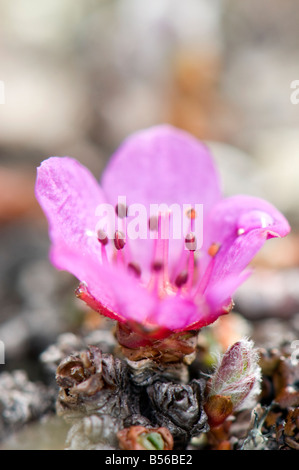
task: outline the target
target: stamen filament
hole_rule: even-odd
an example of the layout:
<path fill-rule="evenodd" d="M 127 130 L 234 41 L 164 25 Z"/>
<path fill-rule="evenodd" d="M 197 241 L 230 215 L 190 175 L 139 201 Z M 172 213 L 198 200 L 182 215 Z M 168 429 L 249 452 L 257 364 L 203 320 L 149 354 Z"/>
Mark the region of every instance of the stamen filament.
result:
<path fill-rule="evenodd" d="M 208 250 L 208 253 L 211 257 L 211 259 L 195 292 L 194 295 L 195 296 L 204 294 L 205 291 L 211 278 L 215 263 L 216 256 L 221 248 L 221 244 L 215 242 L 210 245 L 210 246 Z"/>
<path fill-rule="evenodd" d="M 127 218 L 129 215 L 129 207 L 124 204 L 120 203 L 121 204 L 117 204 L 115 208 L 115 212 L 117 216 L 117 232 L 121 233 L 124 238 L 125 242 L 125 246 L 122 249 L 122 257 L 125 261 L 128 265 L 131 260 L 132 260 L 132 256 L 130 246 L 130 241 L 128 236 L 127 225 Z M 118 259 L 122 258 L 119 256 L 118 255 Z"/>
<path fill-rule="evenodd" d="M 215 258 L 213 257 L 210 261 L 206 269 L 204 274 L 199 283 L 195 292 L 194 293 L 194 298 L 195 296 L 204 294 L 210 280 L 213 270 L 215 262 Z"/>
<path fill-rule="evenodd" d="M 169 242 L 170 232 L 169 234 L 170 226 L 170 213 L 167 213 L 164 218 L 165 224 L 166 226 L 164 227 L 166 233 L 162 234 L 161 232 L 162 243 L 163 257 L 164 268 L 163 273 L 163 284 L 165 288 L 169 283 L 169 271 L 168 267 L 169 255 Z M 161 230 L 162 232 L 162 228 L 161 226 Z M 162 235 L 164 235 L 163 239 Z"/>
<path fill-rule="evenodd" d="M 148 285 L 149 289 L 156 291 L 158 295 L 163 294 L 166 290 L 170 283 L 169 278 L 168 262 L 169 252 L 169 236 L 170 216 L 169 212 L 165 214 L 158 213 L 157 223 L 154 224 L 154 218 L 150 219 L 149 223 L 152 230 L 157 230 L 157 237 L 154 238 L 153 251 L 152 274 Z"/>
<path fill-rule="evenodd" d="M 163 286 L 163 263 L 159 261 L 156 261 L 152 263 L 152 268 L 151 266 L 152 271 L 152 275 L 149 282 L 149 289 L 159 297 L 160 295 L 160 291 Z"/>
<path fill-rule="evenodd" d="M 182 241 L 182 247 L 180 256 L 175 270 L 174 271 L 171 281 L 175 283 L 176 278 L 185 270 L 186 270 L 186 265 L 189 264 L 190 260 L 187 261 L 186 250 L 187 252 L 188 248 L 186 245 L 186 240 Z M 195 211 L 191 208 L 187 213 L 187 216 L 190 220 L 187 233 L 189 234 L 193 232 L 194 223 L 194 219 L 196 215 Z"/>
<path fill-rule="evenodd" d="M 101 245 L 101 259 L 103 264 L 108 264 L 108 259 L 107 255 L 106 246 L 108 243 L 109 242 L 108 237 L 105 231 L 101 229 L 99 229 L 97 233 L 97 238 Z"/>
<path fill-rule="evenodd" d="M 182 287 L 187 283 L 188 279 L 188 273 L 187 271 L 183 271 L 178 274 L 175 280 L 175 284 L 178 289 L 177 295 L 180 292 Z"/>
<path fill-rule="evenodd" d="M 190 251 L 189 253 L 188 268 L 188 280 L 186 284 L 186 288 L 190 291 L 192 287 L 193 283 L 194 276 L 195 258 L 195 253 L 194 251 Z"/>
<path fill-rule="evenodd" d="M 116 249 L 116 260 L 118 264 L 126 265 L 125 259 L 124 255 L 123 250 L 126 244 L 124 233 L 118 230 L 115 232 L 114 239 L 114 245 Z"/>
<path fill-rule="evenodd" d="M 102 244 L 101 247 L 101 253 L 102 259 L 102 263 L 106 265 L 108 264 L 108 259 L 107 255 L 106 246 Z"/>

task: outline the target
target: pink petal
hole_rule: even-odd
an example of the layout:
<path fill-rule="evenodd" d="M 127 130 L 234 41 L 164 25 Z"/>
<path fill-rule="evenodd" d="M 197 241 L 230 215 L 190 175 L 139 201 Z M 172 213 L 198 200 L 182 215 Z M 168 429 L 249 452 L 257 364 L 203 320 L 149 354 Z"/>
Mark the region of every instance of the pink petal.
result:
<path fill-rule="evenodd" d="M 82 283 L 86 286 L 87 293 L 94 299 L 93 305 L 82 296 L 78 296 L 88 304 L 92 308 L 110 318 L 117 320 L 122 320 L 118 304 L 115 298 L 111 284 L 114 280 L 108 277 L 104 266 L 100 264 L 96 258 L 89 255 L 84 255 L 77 251 L 74 251 L 66 245 L 60 244 L 58 245 L 52 245 L 50 252 L 50 260 L 58 269 L 65 270 L 73 274 Z"/>
<path fill-rule="evenodd" d="M 156 310 L 157 300 L 148 290 L 141 286 L 139 280 L 126 269 L 120 265 L 114 264 L 99 264 L 96 259 L 84 256 L 77 252 L 73 252 L 66 246 L 62 247 L 62 244 L 58 247 L 54 245 L 51 249 L 51 258 L 56 266 L 61 269 L 65 269 L 75 275 L 83 284 L 83 295 L 78 296 L 87 302 L 86 303 L 99 312 L 103 310 L 105 315 L 111 318 L 122 322 L 129 321 L 145 324 L 152 314 Z"/>
<path fill-rule="evenodd" d="M 181 130 L 176 129 L 168 125 L 163 125 L 137 132 L 128 138 L 112 157 L 103 175 L 102 185 L 109 199 L 116 204 L 118 196 L 126 195 L 128 204 L 139 203 L 146 205 L 157 203 L 163 203 L 167 204 L 178 203 L 192 204 L 201 203 L 205 204 L 207 212 L 220 197 L 220 189 L 218 177 L 208 150 L 202 143 L 192 136 Z"/>
<path fill-rule="evenodd" d="M 239 274 L 227 276 L 224 280 L 220 280 L 209 285 L 205 292 L 205 300 L 209 308 L 210 313 L 206 317 L 206 321 L 208 321 L 208 324 L 212 323 L 221 315 L 230 311 L 229 307 L 232 301 L 232 297 L 239 286 L 244 283 L 251 274 L 251 270 L 248 269 Z"/>
<path fill-rule="evenodd" d="M 136 203 L 145 205 L 149 217 L 150 213 L 149 208 L 150 204 L 165 204 L 169 206 L 173 204 L 184 205 L 203 204 L 205 219 L 213 206 L 220 198 L 220 187 L 218 175 L 215 169 L 208 149 L 194 137 L 181 130 L 175 129 L 167 124 L 140 131 L 128 138 L 112 157 L 103 175 L 102 185 L 110 202 L 116 204 L 119 196 L 125 196 L 128 205 Z M 133 247 L 138 258 L 143 257 L 143 264 L 148 266 L 151 261 L 152 241 L 136 240 Z M 172 240 L 170 248 L 170 259 L 173 265 L 178 257 L 183 245 L 179 240 Z"/>
<path fill-rule="evenodd" d="M 247 196 L 240 195 L 231 197 L 223 200 L 215 206 L 210 215 L 208 227 L 208 243 L 220 243 L 220 248 L 214 259 L 214 264 L 210 278 L 209 283 L 215 283 L 228 276 L 241 273 L 251 261 L 256 254 L 262 247 L 266 240 L 270 238 L 286 236 L 290 232 L 290 227 L 284 216 L 273 206 L 269 203 L 261 199 Z"/>
<path fill-rule="evenodd" d="M 99 220 L 95 215 L 97 206 L 106 201 L 103 192 L 93 175 L 83 166 L 73 159 L 66 157 L 53 157 L 44 161 L 38 169 L 37 179 L 35 191 L 38 200 L 48 219 L 50 239 L 53 245 L 51 260 L 60 269 L 67 269 L 80 279 L 84 281 L 86 266 L 80 265 L 79 259 L 86 260 L 86 265 L 91 259 L 100 266 L 101 256 L 100 244 L 97 239 L 96 232 L 96 227 Z M 67 267 L 65 264 L 67 258 Z"/>
<path fill-rule="evenodd" d="M 153 317 L 156 323 L 170 330 L 175 331 L 179 331 L 184 330 L 190 325 L 198 321 L 200 317 L 200 312 L 197 305 L 193 303 L 190 299 L 179 296 L 169 297 L 165 299 L 160 301 L 158 308 Z"/>

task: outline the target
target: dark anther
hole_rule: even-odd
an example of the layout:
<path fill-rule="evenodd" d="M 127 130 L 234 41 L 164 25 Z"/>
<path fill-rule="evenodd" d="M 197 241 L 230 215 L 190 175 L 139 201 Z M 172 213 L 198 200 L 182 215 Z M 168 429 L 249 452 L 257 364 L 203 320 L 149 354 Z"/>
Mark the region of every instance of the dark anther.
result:
<path fill-rule="evenodd" d="M 104 245 L 104 246 L 108 244 L 108 237 L 105 231 L 101 229 L 100 228 L 97 232 L 97 237 L 99 242 L 103 245 Z"/>
<path fill-rule="evenodd" d="M 163 262 L 161 261 L 154 261 L 152 264 L 152 270 L 156 272 L 158 272 L 162 270 L 164 266 Z"/>
<path fill-rule="evenodd" d="M 185 240 L 185 244 L 186 248 L 190 251 L 195 251 L 197 246 L 197 243 L 196 238 L 194 234 L 190 232 L 190 233 L 187 234 Z"/>
<path fill-rule="evenodd" d="M 158 224 L 159 226 L 158 217 L 156 216 L 151 216 L 149 219 L 149 227 L 150 231 L 158 231 Z"/>
<path fill-rule="evenodd" d="M 128 265 L 129 272 L 130 271 L 135 275 L 137 276 L 135 277 L 140 277 L 141 275 L 141 270 L 140 266 L 136 263 L 135 262 L 131 262 Z"/>
<path fill-rule="evenodd" d="M 183 271 L 176 277 L 175 281 L 175 285 L 179 288 L 185 284 L 187 284 L 186 283 L 188 279 L 188 273 L 187 271 Z"/>
<path fill-rule="evenodd" d="M 116 231 L 115 233 L 114 242 L 115 248 L 118 250 L 120 250 L 124 248 L 126 241 L 125 243 L 125 238 L 124 234 L 120 231 Z"/>
<path fill-rule="evenodd" d="M 122 219 L 126 217 L 127 217 L 128 213 L 128 207 L 124 204 L 120 203 L 115 206 L 115 211 L 117 216 Z"/>

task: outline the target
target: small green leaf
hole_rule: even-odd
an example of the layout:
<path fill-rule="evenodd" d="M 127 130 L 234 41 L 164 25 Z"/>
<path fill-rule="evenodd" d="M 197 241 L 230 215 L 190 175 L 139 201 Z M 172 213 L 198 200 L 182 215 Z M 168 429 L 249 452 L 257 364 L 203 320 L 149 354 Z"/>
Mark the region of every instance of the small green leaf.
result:
<path fill-rule="evenodd" d="M 163 450 L 164 448 L 164 441 L 162 437 L 159 433 L 155 432 L 153 432 L 149 434 L 142 433 L 139 438 L 139 442 L 145 449 L 150 450 Z"/>

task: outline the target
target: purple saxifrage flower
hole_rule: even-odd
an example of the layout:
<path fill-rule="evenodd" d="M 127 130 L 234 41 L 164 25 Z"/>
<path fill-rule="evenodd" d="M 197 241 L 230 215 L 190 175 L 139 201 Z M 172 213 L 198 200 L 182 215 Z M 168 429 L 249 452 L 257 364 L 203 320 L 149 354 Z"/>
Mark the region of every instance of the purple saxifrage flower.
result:
<path fill-rule="evenodd" d="M 248 276 L 247 266 L 268 238 L 285 236 L 290 230 L 289 224 L 281 213 L 269 203 L 259 198 L 242 195 L 222 198 L 218 176 L 207 148 L 196 139 L 185 132 L 166 125 L 161 125 L 137 133 L 127 139 L 112 157 L 102 177 L 100 185 L 87 169 L 73 159 L 66 157 L 53 157 L 43 161 L 38 170 L 36 186 L 36 196 L 48 219 L 51 244 L 50 259 L 57 268 L 71 272 L 81 282 L 76 294 L 95 310 L 138 333 L 141 345 L 149 344 L 153 340 L 165 338 L 175 333 L 197 330 L 213 322 L 221 315 L 230 311 L 232 296 L 237 288 Z M 159 211 L 153 216 L 150 205 L 178 205 L 183 211 L 187 203 L 191 208 L 188 214 L 189 226 L 180 239 L 169 236 L 163 237 L 161 227 L 166 221 L 166 227 L 170 228 L 172 217 L 171 211 Z M 126 228 L 130 221 L 134 222 L 136 215 L 130 211 L 137 203 L 143 207 L 150 227 L 146 237 L 129 237 Z M 98 208 L 104 204 L 109 204 L 116 208 L 116 218 L 118 225 L 113 238 L 108 236 L 108 228 L 101 225 Z M 195 209 L 199 204 L 201 208 L 202 242 L 196 246 L 197 242 L 193 227 L 198 215 Z M 119 204 L 119 197 L 125 198 L 126 205 Z"/>

